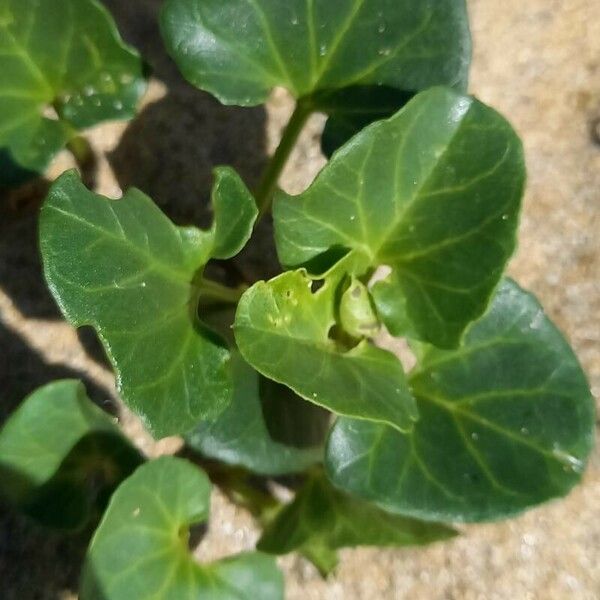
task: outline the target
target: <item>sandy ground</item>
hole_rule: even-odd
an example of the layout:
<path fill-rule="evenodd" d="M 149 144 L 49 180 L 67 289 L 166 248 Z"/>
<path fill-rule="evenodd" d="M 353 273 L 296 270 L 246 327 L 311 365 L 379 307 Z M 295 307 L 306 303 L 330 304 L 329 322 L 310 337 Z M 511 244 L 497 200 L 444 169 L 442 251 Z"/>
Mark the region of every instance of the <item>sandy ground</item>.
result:
<path fill-rule="evenodd" d="M 471 91 L 506 115 L 525 140 L 529 177 L 520 235 L 520 247 L 510 267 L 510 274 L 537 294 L 573 345 L 588 374 L 596 398 L 600 394 L 600 8 L 598 0 L 470 0 L 475 49 Z M 348 549 L 336 574 L 325 581 L 302 558 L 284 557 L 288 599 L 351 600 L 425 600 L 600 599 L 600 458 L 596 450 L 581 485 L 565 500 L 550 503 L 509 522 L 464 528 L 464 535 L 452 542 L 417 550 Z M 109 124 L 96 128 L 90 135 L 97 158 L 96 190 L 113 197 L 132 184 L 143 188 L 178 222 L 203 222 L 212 165 L 231 163 L 253 184 L 267 155 L 273 148 L 292 105 L 284 93 L 276 93 L 266 109 L 225 108 L 182 82 L 161 51 L 153 19 L 159 0 L 107 1 L 127 39 L 138 46 L 156 71 L 141 114 L 130 124 Z M 56 377 L 83 377 L 95 400 L 113 402 L 113 377 L 102 364 L 94 338 L 85 332 L 78 334 L 62 321 L 41 281 L 35 245 L 36 202 L 21 202 L 17 211 L 5 203 L 0 207 L 0 415 L 1 421 L 29 390 Z M 12 600 L 73 598 L 87 534 L 65 539 L 41 530 L 0 507 L 0 599 Z M 258 533 L 249 516 L 216 493 L 209 532 L 196 553 L 201 559 L 252 548 Z M 291 192 L 303 189 L 323 164 L 317 141 L 323 119 L 313 118 L 284 175 L 283 186 Z M 120 418 L 126 431 L 152 456 L 173 450 L 173 439 L 153 444 L 133 417 L 124 410 Z M 46 177 L 50 180 L 71 165 L 68 154 L 59 155 Z M 40 182 L 24 198 L 42 194 L 46 183 Z"/>

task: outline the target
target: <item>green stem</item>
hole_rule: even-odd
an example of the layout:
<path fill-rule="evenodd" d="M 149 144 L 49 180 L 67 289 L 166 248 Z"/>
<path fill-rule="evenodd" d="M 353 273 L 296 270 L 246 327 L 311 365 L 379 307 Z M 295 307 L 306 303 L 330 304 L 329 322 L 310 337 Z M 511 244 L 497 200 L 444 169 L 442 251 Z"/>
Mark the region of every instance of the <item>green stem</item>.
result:
<path fill-rule="evenodd" d="M 82 169 L 88 166 L 93 159 L 93 151 L 87 139 L 82 136 L 76 135 L 71 138 L 67 144 L 67 147 L 73 156 L 78 166 Z"/>
<path fill-rule="evenodd" d="M 201 298 L 208 298 L 230 304 L 237 304 L 240 298 L 247 288 L 245 285 L 234 288 L 230 288 L 212 280 L 202 279 L 198 284 L 198 296 Z"/>
<path fill-rule="evenodd" d="M 255 194 L 257 205 L 259 209 L 259 218 L 270 210 L 274 192 L 281 174 L 304 126 L 308 118 L 313 111 L 311 104 L 307 99 L 300 99 L 297 103 L 294 111 L 284 131 L 280 142 L 274 154 L 267 165 Z"/>

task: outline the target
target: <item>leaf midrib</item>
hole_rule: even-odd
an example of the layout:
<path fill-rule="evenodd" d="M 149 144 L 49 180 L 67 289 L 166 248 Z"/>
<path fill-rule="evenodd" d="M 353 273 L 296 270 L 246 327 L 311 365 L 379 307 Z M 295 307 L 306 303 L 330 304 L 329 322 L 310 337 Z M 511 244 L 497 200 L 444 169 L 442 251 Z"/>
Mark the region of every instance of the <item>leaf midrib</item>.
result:
<path fill-rule="evenodd" d="M 128 249 L 141 258 L 154 270 L 158 272 L 170 281 L 191 285 L 191 279 L 193 272 L 187 272 L 173 264 L 163 262 L 152 253 L 146 252 L 132 242 L 126 237 L 120 236 L 109 230 L 104 229 L 72 212 L 67 211 L 54 204 L 47 204 L 45 209 L 53 210 L 65 217 L 71 219 L 93 231 L 99 236 L 103 235 Z M 122 226 L 119 218 L 115 216 L 121 228 Z M 110 203 L 112 201 L 108 200 L 106 202 Z"/>

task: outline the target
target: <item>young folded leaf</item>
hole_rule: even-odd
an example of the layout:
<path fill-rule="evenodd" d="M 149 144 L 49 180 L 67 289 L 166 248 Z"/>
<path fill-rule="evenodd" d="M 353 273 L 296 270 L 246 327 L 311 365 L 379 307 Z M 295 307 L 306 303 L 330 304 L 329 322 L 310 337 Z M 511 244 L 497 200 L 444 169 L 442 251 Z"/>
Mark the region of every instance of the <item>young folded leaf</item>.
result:
<path fill-rule="evenodd" d="M 66 529 L 77 529 L 85 525 L 95 512 L 101 512 L 110 494 L 143 460 L 138 451 L 132 447 L 107 415 L 89 400 L 81 383 L 74 380 L 62 380 L 41 387 L 25 399 L 0 430 L 0 491 L 13 505 L 44 525 Z"/>
<path fill-rule="evenodd" d="M 112 18 L 102 5 L 94 0 L 0 0 L 0 71 L 3 77 L 0 92 L 0 187 L 16 184 L 44 170 L 53 156 L 81 129 L 109 119 L 127 119 L 134 115 L 138 101 L 145 90 L 143 65 L 137 53 L 123 43 Z"/>
<path fill-rule="evenodd" d="M 198 297 L 214 294 L 214 284 L 201 279 L 202 269 L 210 257 L 233 255 L 249 237 L 257 211 L 252 197 L 234 171 L 228 168 L 218 168 L 213 195 L 216 222 L 210 231 L 177 227 L 140 191 L 132 189 L 120 200 L 114 201 L 87 191 L 73 170 L 61 176 L 53 186 L 40 214 L 40 241 L 45 274 L 51 291 L 68 320 L 75 326 L 90 325 L 95 327 L 116 370 L 118 386 L 124 400 L 142 419 L 156 437 L 188 432 L 202 419 L 214 417 L 226 407 L 231 398 L 232 390 L 228 348 L 202 324 L 197 315 Z"/>
<path fill-rule="evenodd" d="M 417 417 L 415 402 L 409 391 L 401 363 L 393 354 L 372 345 L 365 339 L 349 350 L 330 337 L 330 332 L 336 323 L 335 312 L 337 293 L 343 273 L 337 270 L 326 276 L 322 287 L 315 292 L 310 291 L 313 281 L 303 270 L 285 273 L 267 282 L 259 282 L 244 293 L 238 306 L 234 327 L 235 338 L 242 355 L 254 368 L 267 377 L 288 386 L 302 397 L 338 414 L 388 423 L 402 431 L 408 431 Z"/>
<path fill-rule="evenodd" d="M 392 3 L 379 0 L 252 0 L 167 0 L 160 23 L 167 48 L 188 81 L 214 95 L 225 104 L 254 105 L 264 102 L 274 87 L 284 86 L 297 98 L 307 97 L 319 90 L 337 90 L 358 85 L 386 86 L 411 91 L 442 84 L 465 85 L 470 58 L 470 39 L 465 3 L 461 0 L 397 0 Z"/>
<path fill-rule="evenodd" d="M 326 575 L 337 565 L 337 550 L 344 547 L 369 546 L 401 546 L 422 545 L 455 536 L 455 530 L 440 524 L 429 523 L 391 514 L 371 504 L 336 490 L 323 475 L 317 474 L 310 477 L 290 504 L 284 507 L 266 528 L 257 546 L 259 550 L 274 554 L 285 554 L 295 550 L 304 554 Z"/>
<path fill-rule="evenodd" d="M 300 472 L 323 459 L 323 446 L 329 424 L 330 414 L 298 397 L 288 388 L 261 376 L 241 358 L 237 352 L 232 352 L 232 366 L 234 389 L 232 402 L 216 419 L 202 423 L 186 437 L 188 445 L 206 456 L 229 464 L 243 466 L 255 473 L 272 476 Z"/>
<path fill-rule="evenodd" d="M 373 287 L 373 297 L 380 316 L 392 334 L 413 336 L 441 347 L 455 347 L 467 325 L 482 314 L 513 250 L 525 174 L 522 147 L 519 139 L 508 123 L 495 111 L 474 99 L 443 88 L 436 88 L 417 95 L 393 118 L 369 126 L 337 152 L 306 192 L 294 197 L 279 191 L 273 206 L 277 249 L 281 262 L 288 266 L 304 265 L 335 248 L 344 248 L 363 259 L 369 267 L 388 266 L 393 270 L 388 278 Z"/>
<path fill-rule="evenodd" d="M 564 495 L 579 481 L 593 442 L 594 424 L 594 403 L 584 375 L 572 351 L 560 333 L 545 315 L 537 301 L 511 281 L 504 281 L 500 287 L 488 312 L 469 328 L 462 345 L 453 352 L 426 348 L 409 380 L 417 401 L 420 417 L 411 434 L 403 434 L 388 427 L 349 419 L 338 420 L 328 441 L 326 461 L 329 475 L 336 485 L 399 513 L 425 519 L 445 521 L 481 521 L 507 517 L 551 498 Z"/>
<path fill-rule="evenodd" d="M 194 560 L 188 548 L 188 527 L 193 524 L 202 523 L 208 518 L 210 499 L 210 482 L 202 471 L 186 461 L 170 457 L 163 457 L 142 466 L 117 489 L 95 534 L 88 550 L 80 594 L 81 600 L 176 600 L 186 598 L 212 598 L 220 600 L 283 600 L 283 583 L 282 576 L 272 558 L 260 553 L 245 553 L 211 563 L 202 565 Z"/>

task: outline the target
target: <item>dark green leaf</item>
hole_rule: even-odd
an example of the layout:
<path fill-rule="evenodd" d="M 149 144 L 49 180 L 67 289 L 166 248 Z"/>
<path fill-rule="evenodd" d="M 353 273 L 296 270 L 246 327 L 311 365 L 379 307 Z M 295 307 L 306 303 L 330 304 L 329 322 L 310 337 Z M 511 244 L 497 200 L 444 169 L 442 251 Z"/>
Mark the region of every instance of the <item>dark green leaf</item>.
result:
<path fill-rule="evenodd" d="M 145 89 L 142 63 L 138 55 L 122 42 L 112 18 L 102 5 L 93 0 L 0 0 L 0 72 L 2 76 L 0 97 L 0 186 L 16 184 L 29 175 L 43 171 L 52 157 L 78 130 L 108 119 L 125 119 L 133 116 L 138 101 Z"/>
<path fill-rule="evenodd" d="M 163 36 L 169 52 L 187 79 L 197 86 L 210 92 L 226 104 L 253 105 L 263 103 L 274 86 L 284 86 L 297 98 L 307 97 L 320 90 L 337 90 L 354 86 L 383 86 L 412 91 L 442 84 L 465 86 L 470 58 L 470 39 L 465 3 L 460 0 L 273 0 L 167 0 L 161 19 Z"/>
<path fill-rule="evenodd" d="M 75 529 L 84 525 L 96 509 L 101 510 L 110 492 L 141 463 L 142 457 L 124 438 L 109 416 L 88 400 L 82 383 L 72 380 L 63 380 L 46 385 L 28 396 L 7 421 L 0 432 L 0 489 L 11 503 L 46 526 Z"/>
<path fill-rule="evenodd" d="M 387 265 L 393 270 L 388 279 L 375 285 L 373 291 L 375 304 L 388 329 L 395 335 L 410 335 L 443 347 L 456 347 L 467 324 L 482 314 L 513 250 L 524 179 L 524 166 L 521 143 L 509 124 L 497 113 L 474 99 L 443 88 L 436 88 L 418 95 L 390 120 L 378 122 L 364 130 L 335 155 L 308 190 L 295 198 L 282 192 L 275 197 L 274 212 L 278 253 L 283 265 L 294 266 L 306 264 L 334 248 L 345 248 L 372 267 Z"/>
<path fill-rule="evenodd" d="M 203 326 L 196 314 L 198 299 L 207 283 L 201 277 L 202 268 L 215 251 L 220 255 L 229 254 L 242 244 L 256 214 L 252 199 L 232 170 L 221 170 L 217 172 L 216 224 L 211 231 L 177 227 L 139 190 L 130 190 L 121 200 L 113 201 L 88 191 L 73 172 L 66 173 L 54 184 L 42 210 L 40 224 L 41 249 L 47 281 L 65 316 L 76 326 L 91 325 L 95 327 L 117 372 L 118 385 L 124 400 L 142 419 L 156 437 L 190 431 L 200 420 L 216 416 L 230 401 L 232 390 L 229 369 L 229 352 L 216 337 Z M 223 232 L 232 209 L 224 199 L 224 191 L 232 188 L 245 220 L 236 222 L 235 229 Z"/>
<path fill-rule="evenodd" d="M 272 476 L 301 471 L 322 460 L 324 439 L 328 428 L 329 416 L 325 411 L 302 400 L 286 387 L 264 378 L 255 371 L 236 353 L 232 353 L 232 367 L 234 383 L 234 392 L 231 404 L 215 420 L 202 423 L 187 437 L 188 444 L 206 456 L 230 464 L 243 466 L 255 473 Z"/>
<path fill-rule="evenodd" d="M 339 414 L 390 423 L 401 430 L 409 430 L 416 415 L 414 400 L 408 390 L 402 366 L 397 358 L 389 352 L 375 347 L 365 340 L 348 350 L 329 336 L 336 322 L 334 311 L 337 291 L 341 282 L 339 274 L 335 272 L 327 276 L 321 288 L 315 292 L 311 291 L 312 281 L 304 270 L 283 273 L 269 282 L 258 282 L 243 295 L 238 306 L 234 327 L 235 337 L 240 351 L 246 360 L 263 375 L 288 386 L 305 399 Z"/>
<path fill-rule="evenodd" d="M 415 93 L 381 86 L 359 86 L 330 92 L 320 93 L 314 100 L 320 111 L 329 115 L 322 134 L 321 145 L 323 153 L 330 159 L 335 150 L 341 147 L 364 128 L 374 121 L 390 118 L 412 98 Z"/>
<path fill-rule="evenodd" d="M 81 591 L 81 600 L 177 600 L 187 598 L 209 598 L 213 600 L 283 600 L 283 583 L 281 574 L 271 558 L 259 553 L 242 554 L 203 565 L 195 562 L 188 549 L 189 525 L 205 522 L 208 517 L 210 498 L 210 482 L 203 472 L 186 461 L 170 457 L 163 457 L 142 466 L 116 490 L 88 550 Z"/>
<path fill-rule="evenodd" d="M 214 212 L 214 221 L 211 233 L 213 239 L 212 258 L 227 259 L 237 255 L 249 240 L 258 212 L 255 202 L 248 190 L 233 169 L 225 167 L 218 167 L 215 171 L 215 180 L 212 195 L 212 201 Z"/>
<path fill-rule="evenodd" d="M 336 485 L 405 515 L 434 520 L 476 521 L 502 518 L 554 497 L 565 495 L 579 480 L 592 445 L 594 428 L 594 404 L 584 375 L 573 353 L 559 332 L 545 315 L 537 301 L 512 282 L 506 281 L 501 286 L 487 314 L 469 328 L 461 347 L 454 351 L 428 349 L 423 352 L 419 366 L 411 375 L 410 382 L 418 404 L 420 417 L 411 434 L 404 435 L 388 427 L 347 419 L 337 421 L 328 443 L 327 456 L 328 471 Z"/>
<path fill-rule="evenodd" d="M 438 540 L 447 539 L 455 535 L 454 531 L 446 526 L 419 521 L 389 513 L 371 504 L 336 490 L 323 475 L 318 474 L 310 477 L 297 494 L 293 502 L 283 508 L 265 530 L 258 544 L 260 550 L 275 554 L 284 554 L 296 550 L 306 554 L 325 574 L 335 567 L 335 550 L 345 547 L 364 546 L 399 546 L 422 545 Z"/>

